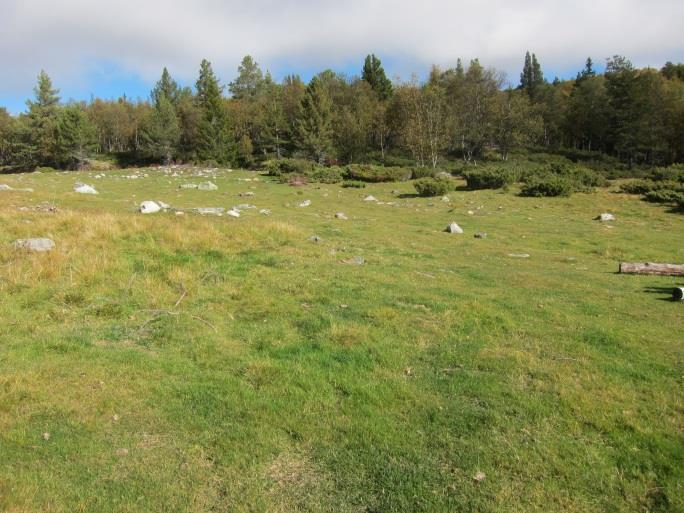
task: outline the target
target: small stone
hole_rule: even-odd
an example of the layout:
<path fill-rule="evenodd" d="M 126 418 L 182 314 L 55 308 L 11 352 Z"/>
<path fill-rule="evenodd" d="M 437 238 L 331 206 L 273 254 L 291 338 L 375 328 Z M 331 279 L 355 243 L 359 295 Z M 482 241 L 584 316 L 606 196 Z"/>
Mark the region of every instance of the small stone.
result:
<path fill-rule="evenodd" d="M 12 187 L 6 184 L 0 184 L 0 191 L 9 191 L 13 190 Z"/>
<path fill-rule="evenodd" d="M 487 233 L 481 232 L 482 233 L 477 233 L 473 236 L 476 238 L 481 239 L 486 239 L 487 237 Z"/>
<path fill-rule="evenodd" d="M 299 207 L 307 207 L 311 205 L 311 201 L 310 200 L 306 200 L 298 204 Z"/>
<path fill-rule="evenodd" d="M 240 213 L 238 210 L 233 209 L 226 211 L 226 214 L 230 216 L 235 218 L 239 218 L 241 214 Z"/>
<path fill-rule="evenodd" d="M 599 220 L 601 222 L 606 222 L 615 221 L 616 219 L 614 215 L 609 213 L 603 213 L 598 216 L 595 220 Z"/>
<path fill-rule="evenodd" d="M 479 483 L 485 480 L 486 476 L 483 472 L 479 471 L 478 471 L 473 478 L 475 482 Z"/>
<path fill-rule="evenodd" d="M 250 191 L 247 192 L 241 193 L 238 195 L 241 197 L 253 197 L 255 193 Z"/>
<path fill-rule="evenodd" d="M 323 239 L 320 237 L 316 235 L 313 235 L 308 238 L 309 241 L 316 243 L 322 242 Z"/>
<path fill-rule="evenodd" d="M 186 213 L 182 211 L 178 211 L 174 214 L 177 216 L 184 216 L 185 214 Z"/>
<path fill-rule="evenodd" d="M 199 184 L 197 188 L 202 191 L 213 191 L 218 190 L 218 186 L 212 182 L 210 181 L 206 181 L 208 182 L 203 182 Z"/>
<path fill-rule="evenodd" d="M 13 242 L 14 247 L 18 249 L 25 249 L 30 251 L 39 252 L 45 252 L 50 251 L 54 249 L 55 245 L 54 241 L 48 238 L 33 238 L 29 239 L 19 239 Z"/>
<path fill-rule="evenodd" d="M 462 228 L 456 223 L 452 221 L 447 227 L 445 231 L 449 233 L 453 233 L 460 234 L 464 233 Z"/>
<path fill-rule="evenodd" d="M 348 217 L 342 212 L 338 212 L 335 214 L 335 218 L 342 220 L 348 220 Z"/>
<path fill-rule="evenodd" d="M 441 201 L 445 203 L 449 203 L 451 201 L 449 197 L 447 196 L 443 196 L 441 199 Z"/>
<path fill-rule="evenodd" d="M 362 265 L 365 263 L 365 259 L 363 257 L 359 256 L 354 257 L 342 260 L 341 262 L 345 264 L 354 265 Z"/>
<path fill-rule="evenodd" d="M 374 196 L 370 195 L 368 195 L 362 200 L 368 202 L 373 202 L 373 201 L 377 202 L 378 201 Z"/>
<path fill-rule="evenodd" d="M 120 419 L 120 418 L 118 414 L 114 414 L 112 417 L 112 421 L 114 422 L 118 422 Z"/>
<path fill-rule="evenodd" d="M 50 437 L 51 436 L 49 432 L 44 432 L 42 435 L 43 440 L 48 441 L 49 441 Z"/>
<path fill-rule="evenodd" d="M 167 203 L 160 201 L 155 202 L 163 209 L 166 210 L 170 209 L 172 207 Z"/>
<path fill-rule="evenodd" d="M 200 207 L 195 209 L 194 210 L 194 211 L 202 215 L 222 215 L 225 209 L 220 207 Z"/>
<path fill-rule="evenodd" d="M 139 209 L 140 213 L 145 214 L 151 214 L 159 212 L 163 208 L 159 204 L 153 201 L 143 201 L 140 205 Z"/>
<path fill-rule="evenodd" d="M 197 189 L 199 185 L 191 183 L 187 183 L 185 184 L 181 184 L 179 187 L 182 189 Z"/>
<path fill-rule="evenodd" d="M 468 213 L 466 214 L 470 215 L 474 215 L 475 213 L 474 211 L 470 210 L 466 212 Z"/>
<path fill-rule="evenodd" d="M 530 258 L 530 255 L 526 253 L 509 253 L 508 256 L 514 258 Z"/>
<path fill-rule="evenodd" d="M 94 194 L 92 195 L 100 194 L 92 186 L 85 184 L 80 183 L 76 183 L 74 187 L 74 192 L 75 192 L 83 194 Z"/>
<path fill-rule="evenodd" d="M 272 212 L 268 209 L 261 209 L 259 212 L 260 214 L 265 215 L 270 215 L 271 213 Z"/>

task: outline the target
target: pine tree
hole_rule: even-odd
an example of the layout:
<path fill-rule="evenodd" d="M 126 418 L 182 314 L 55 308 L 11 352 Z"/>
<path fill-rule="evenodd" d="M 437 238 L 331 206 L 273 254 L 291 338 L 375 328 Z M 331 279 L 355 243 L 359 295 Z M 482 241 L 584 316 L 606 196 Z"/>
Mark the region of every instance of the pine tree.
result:
<path fill-rule="evenodd" d="M 176 81 L 172 79 L 172 78 L 166 67 L 164 67 L 161 78 L 156 84 L 151 94 L 154 105 L 157 106 L 162 96 L 171 102 L 174 107 L 178 105 L 180 94 L 180 89 Z"/>
<path fill-rule="evenodd" d="M 181 136 L 181 130 L 175 108 L 171 102 L 163 93 L 159 98 L 155 106 L 146 119 L 143 127 L 142 136 L 144 153 L 148 156 L 154 159 L 160 159 L 166 164 L 170 163 L 177 152 Z"/>
<path fill-rule="evenodd" d="M 520 82 L 519 89 L 525 90 L 531 99 L 535 101 L 539 99 L 541 88 L 546 82 L 543 76 L 543 72 L 535 54 L 531 54 L 528 50 L 525 55 L 523 70 L 520 76 Z"/>
<path fill-rule="evenodd" d="M 34 89 L 35 101 L 27 101 L 28 110 L 28 127 L 30 131 L 29 151 L 30 155 L 28 165 L 38 165 L 51 166 L 58 165 L 55 158 L 58 133 L 57 130 L 59 98 L 57 89 L 53 88 L 51 80 L 45 71 L 41 71 L 38 77 L 38 84 Z"/>
<path fill-rule="evenodd" d="M 97 131 L 95 126 L 88 118 L 82 106 L 76 104 L 65 107 L 60 113 L 57 128 L 58 137 L 55 152 L 60 165 L 73 169 L 80 169 L 87 162 L 88 158 L 95 150 L 97 146 Z"/>
<path fill-rule="evenodd" d="M 369 83 L 371 87 L 378 95 L 380 99 L 385 100 L 391 97 L 393 89 L 391 82 L 387 77 L 379 59 L 375 55 L 371 54 L 366 57 L 362 74 L 362 79 Z"/>
<path fill-rule="evenodd" d="M 588 57 L 585 64 L 585 68 L 577 74 L 576 82 L 575 80 L 576 85 L 579 85 L 579 83 L 588 78 L 596 76 L 596 72 L 593 69 L 593 63 L 592 58 Z"/>
<path fill-rule="evenodd" d="M 332 146 L 332 103 L 328 92 L 318 77 L 314 77 L 308 85 L 301 103 L 297 124 L 297 146 L 322 165 L 331 150 Z"/>
<path fill-rule="evenodd" d="M 264 85 L 265 80 L 257 62 L 255 62 L 251 56 L 247 55 L 243 59 L 238 69 L 238 76 L 234 81 L 229 84 L 229 90 L 235 99 L 252 98 L 256 97 Z"/>
<path fill-rule="evenodd" d="M 197 93 L 196 100 L 200 113 L 200 119 L 197 132 L 197 153 L 199 158 L 205 160 L 214 160 L 218 162 L 226 162 L 229 148 L 226 133 L 226 125 L 227 121 L 222 100 L 222 88 L 212 69 L 211 65 L 206 59 L 201 62 L 199 77 L 196 84 Z"/>

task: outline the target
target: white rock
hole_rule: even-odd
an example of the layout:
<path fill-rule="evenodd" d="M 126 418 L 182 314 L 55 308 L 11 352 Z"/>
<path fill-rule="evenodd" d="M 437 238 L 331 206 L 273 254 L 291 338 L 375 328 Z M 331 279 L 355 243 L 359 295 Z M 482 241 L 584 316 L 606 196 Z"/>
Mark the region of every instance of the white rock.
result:
<path fill-rule="evenodd" d="M 240 213 L 238 210 L 233 209 L 226 211 L 226 214 L 230 216 L 235 218 L 239 218 L 241 214 Z"/>
<path fill-rule="evenodd" d="M 335 218 L 343 220 L 347 220 L 348 218 L 343 212 L 339 212 L 335 214 Z"/>
<path fill-rule="evenodd" d="M 30 239 L 20 239 L 13 242 L 14 247 L 20 249 L 25 249 L 30 251 L 41 252 L 45 252 L 54 249 L 55 245 L 54 241 L 48 238 L 32 238 Z"/>
<path fill-rule="evenodd" d="M 311 201 L 310 200 L 306 200 L 304 201 L 297 206 L 301 207 L 307 207 L 311 205 Z"/>
<path fill-rule="evenodd" d="M 10 186 L 6 184 L 0 184 L 0 191 L 10 191 L 14 189 Z"/>
<path fill-rule="evenodd" d="M 270 215 L 271 213 L 272 212 L 268 209 L 261 209 L 259 212 L 260 214 L 265 215 Z"/>
<path fill-rule="evenodd" d="M 446 232 L 451 233 L 464 234 L 463 230 L 457 223 L 453 222 L 447 226 L 446 231 Z"/>
<path fill-rule="evenodd" d="M 198 185 L 193 183 L 187 183 L 185 184 L 181 184 L 179 187 L 179 188 L 184 189 L 197 189 L 198 187 Z"/>
<path fill-rule="evenodd" d="M 450 198 L 447 196 L 442 196 L 441 201 L 447 203 L 451 202 L 450 201 Z"/>
<path fill-rule="evenodd" d="M 196 212 L 202 215 L 222 215 L 225 209 L 220 207 L 201 207 L 194 209 Z"/>
<path fill-rule="evenodd" d="M 198 189 L 202 191 L 213 191 L 218 190 L 218 186 L 212 182 L 210 181 L 206 181 L 208 182 L 203 182 L 198 185 Z"/>
<path fill-rule="evenodd" d="M 86 184 L 78 183 L 74 185 L 74 192 L 80 193 L 83 194 L 98 194 L 98 190 L 97 192 L 92 186 Z"/>
<path fill-rule="evenodd" d="M 161 201 L 158 201 L 156 202 L 161 208 L 166 210 L 171 208 L 171 206 L 170 205 L 166 203 Z"/>
<path fill-rule="evenodd" d="M 372 201 L 378 201 L 374 196 L 370 195 L 369 195 L 365 197 L 363 201 L 371 202 Z"/>
<path fill-rule="evenodd" d="M 615 221 L 616 219 L 614 215 L 609 213 L 601 213 L 596 219 L 602 222 L 606 222 Z"/>
<path fill-rule="evenodd" d="M 152 214 L 161 211 L 162 207 L 157 203 L 153 201 L 144 201 L 140 204 L 139 211 L 143 214 Z"/>

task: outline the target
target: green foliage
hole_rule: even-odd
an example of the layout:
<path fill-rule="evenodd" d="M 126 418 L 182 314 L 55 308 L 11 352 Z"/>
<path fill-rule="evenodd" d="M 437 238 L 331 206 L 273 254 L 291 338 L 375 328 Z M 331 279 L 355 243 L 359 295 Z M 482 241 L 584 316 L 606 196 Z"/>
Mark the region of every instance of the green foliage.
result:
<path fill-rule="evenodd" d="M 343 168 L 336 166 L 329 167 L 319 166 L 315 166 L 312 170 L 306 173 L 306 175 L 310 182 L 314 182 L 330 184 L 339 183 L 344 179 L 345 173 Z"/>
<path fill-rule="evenodd" d="M 446 178 L 435 178 L 427 177 L 419 179 L 414 182 L 414 187 L 419 195 L 425 197 L 440 196 L 446 194 L 452 187 L 452 182 Z"/>
<path fill-rule="evenodd" d="M 322 165 L 332 150 L 332 139 L 333 135 L 332 124 L 332 102 L 328 91 L 320 78 L 314 77 L 309 84 L 302 100 L 296 125 L 297 143 L 298 147 L 317 162 Z"/>
<path fill-rule="evenodd" d="M 315 164 L 309 160 L 299 159 L 286 158 L 282 159 L 275 159 L 264 162 L 263 166 L 270 176 L 281 176 L 281 175 L 294 173 L 301 174 L 305 174 L 313 170 Z"/>
<path fill-rule="evenodd" d="M 508 187 L 518 180 L 519 176 L 512 168 L 504 166 L 499 166 L 495 167 L 485 167 L 477 169 L 473 169 L 463 172 L 463 176 L 466 180 L 468 189 L 474 190 L 485 189 L 499 189 Z"/>
<path fill-rule="evenodd" d="M 154 160 L 160 160 L 167 164 L 172 160 L 177 151 L 181 136 L 181 131 L 175 109 L 170 99 L 165 94 L 159 94 L 155 107 L 150 111 L 143 125 L 142 136 L 142 147 L 147 156 Z"/>
<path fill-rule="evenodd" d="M 196 150 L 198 158 L 202 160 L 212 159 L 222 163 L 228 163 L 229 147 L 227 133 L 227 120 L 222 101 L 222 88 L 212 69 L 211 65 L 206 59 L 201 62 L 199 77 L 196 84 L 197 93 L 196 100 L 200 115 L 197 130 Z"/>
<path fill-rule="evenodd" d="M 437 169 L 429 167 L 413 167 L 412 170 L 411 179 L 417 179 L 429 177 L 435 177 L 438 171 Z"/>
<path fill-rule="evenodd" d="M 393 182 L 406 181 L 410 179 L 412 175 L 412 169 L 397 167 L 389 167 L 361 164 L 354 164 L 346 167 L 346 175 L 349 179 L 375 183 L 384 182 Z"/>
<path fill-rule="evenodd" d="M 57 160 L 60 165 L 72 169 L 80 169 L 86 165 L 90 156 L 95 152 L 97 145 L 97 135 L 95 125 L 90 121 L 81 105 L 74 104 L 66 107 L 60 111 L 57 128 L 58 137 L 56 147 Z"/>
<path fill-rule="evenodd" d="M 529 177 L 523 186 L 520 192 L 521 196 L 536 197 L 555 197 L 559 196 L 568 197 L 574 192 L 574 184 L 569 177 L 554 174 L 541 175 Z"/>
<path fill-rule="evenodd" d="M 238 75 L 236 79 L 229 84 L 229 90 L 235 99 L 243 99 L 256 98 L 261 91 L 265 84 L 263 74 L 257 62 L 255 62 L 251 56 L 247 55 L 243 59 L 238 69 Z"/>
<path fill-rule="evenodd" d="M 364 188 L 367 186 L 366 182 L 359 181 L 355 180 L 346 180 L 342 182 L 341 186 L 344 188 Z"/>
<path fill-rule="evenodd" d="M 161 78 L 156 84 L 151 94 L 152 99 L 154 106 L 158 108 L 160 101 L 164 98 L 171 103 L 174 107 L 177 106 L 180 99 L 181 91 L 176 81 L 171 76 L 166 67 L 164 66 Z"/>
<path fill-rule="evenodd" d="M 378 58 L 373 54 L 371 54 L 366 57 L 363 68 L 362 75 L 362 79 L 368 83 L 381 100 L 388 100 L 392 95 L 393 89 L 391 81 L 387 78 L 383 67 L 379 58 Z"/>

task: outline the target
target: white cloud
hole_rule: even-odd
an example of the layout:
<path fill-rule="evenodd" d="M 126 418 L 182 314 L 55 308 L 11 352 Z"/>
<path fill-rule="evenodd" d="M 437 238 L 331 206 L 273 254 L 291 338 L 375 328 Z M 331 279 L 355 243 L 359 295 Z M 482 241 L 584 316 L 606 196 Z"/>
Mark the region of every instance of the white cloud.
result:
<path fill-rule="evenodd" d="M 684 42 L 681 34 L 684 6 L 682 0 L 577 0 L 573 2 L 553 0 L 450 0 L 318 0 L 193 0 L 3 0 L 0 15 L 0 96 L 30 90 L 40 69 L 45 68 L 58 85 L 78 83 L 92 63 L 110 62 L 151 82 L 157 78 L 163 65 L 168 66 L 173 75 L 190 84 L 194 80 L 200 59 L 207 57 L 225 82 L 231 79 L 242 56 L 251 53 L 265 68 L 280 69 L 285 61 L 300 69 L 343 66 L 360 60 L 371 51 L 386 59 L 388 72 L 406 77 L 412 72 L 425 73 L 431 64 L 453 65 L 457 57 L 479 57 L 482 63 L 507 71 L 512 82 L 516 82 L 526 48 L 535 52 L 545 70 L 565 71 L 579 68 L 589 54 L 598 63 L 615 52 L 627 56 L 637 65 L 661 66 L 665 60 L 684 60 Z"/>

